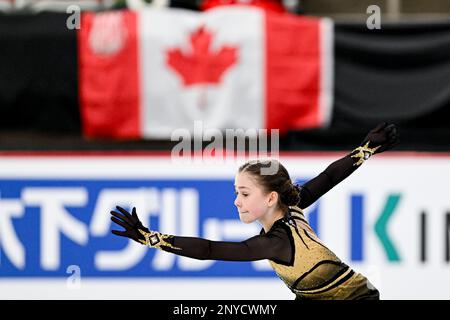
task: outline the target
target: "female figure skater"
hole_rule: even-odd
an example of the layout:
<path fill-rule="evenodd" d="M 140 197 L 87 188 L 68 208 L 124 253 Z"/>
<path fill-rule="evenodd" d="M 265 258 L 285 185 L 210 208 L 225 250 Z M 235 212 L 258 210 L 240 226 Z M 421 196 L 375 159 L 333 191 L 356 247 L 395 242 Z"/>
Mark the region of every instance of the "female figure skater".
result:
<path fill-rule="evenodd" d="M 111 211 L 112 221 L 123 227 L 124 231 L 112 230 L 113 234 L 130 238 L 144 245 L 191 258 L 205 260 L 250 261 L 267 259 L 277 274 L 296 296 L 296 300 L 309 299 L 379 299 L 379 293 L 363 275 L 354 271 L 342 261 L 320 241 L 306 220 L 302 211 L 357 169 L 360 165 L 372 155 L 389 149 L 399 142 L 395 125 L 383 123 L 369 132 L 362 144 L 344 157 L 334 162 L 316 177 L 301 186 L 293 184 L 287 171 L 280 163 L 276 163 L 278 170 L 274 175 L 261 175 L 261 169 L 272 165 L 271 161 L 249 161 L 240 167 L 235 178 L 236 198 L 234 203 L 238 210 L 240 219 L 244 224 L 258 220 L 263 227 L 260 234 L 241 242 L 212 241 L 200 238 L 168 235 L 146 229 L 139 220 L 134 207 L 131 214 L 122 208 L 117 206 L 118 212 Z"/>

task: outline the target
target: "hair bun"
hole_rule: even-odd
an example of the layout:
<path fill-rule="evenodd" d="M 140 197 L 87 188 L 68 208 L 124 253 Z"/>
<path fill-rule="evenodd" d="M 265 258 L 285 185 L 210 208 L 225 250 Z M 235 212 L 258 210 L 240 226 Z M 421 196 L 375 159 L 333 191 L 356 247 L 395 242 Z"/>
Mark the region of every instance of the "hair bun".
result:
<path fill-rule="evenodd" d="M 294 184 L 290 183 L 290 188 L 282 195 L 281 199 L 284 204 L 288 206 L 294 206 L 298 204 L 300 200 L 300 196 L 299 191 L 300 193 L 300 187 Z"/>

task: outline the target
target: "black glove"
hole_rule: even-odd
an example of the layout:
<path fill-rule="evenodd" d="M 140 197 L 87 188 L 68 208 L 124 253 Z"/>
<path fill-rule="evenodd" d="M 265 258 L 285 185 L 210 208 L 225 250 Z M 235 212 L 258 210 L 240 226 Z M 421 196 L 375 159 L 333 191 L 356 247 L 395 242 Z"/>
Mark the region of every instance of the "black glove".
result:
<path fill-rule="evenodd" d="M 117 224 L 125 228 L 125 231 L 112 230 L 112 233 L 116 235 L 121 236 L 127 237 L 131 239 L 140 243 L 139 239 L 140 240 L 145 240 L 145 237 L 139 232 L 139 228 L 140 229 L 146 232 L 150 232 L 147 228 L 143 226 L 136 213 L 136 208 L 133 207 L 131 214 L 127 211 L 119 206 L 116 206 L 116 209 L 120 212 L 112 211 L 110 212 L 112 216 L 111 220 Z"/>
<path fill-rule="evenodd" d="M 375 150 L 374 154 L 383 152 L 390 149 L 399 143 L 399 136 L 395 124 L 387 124 L 386 122 L 382 122 L 369 132 L 363 141 L 361 145 L 365 145 L 369 140 L 369 148 L 373 148 L 380 147 Z"/>

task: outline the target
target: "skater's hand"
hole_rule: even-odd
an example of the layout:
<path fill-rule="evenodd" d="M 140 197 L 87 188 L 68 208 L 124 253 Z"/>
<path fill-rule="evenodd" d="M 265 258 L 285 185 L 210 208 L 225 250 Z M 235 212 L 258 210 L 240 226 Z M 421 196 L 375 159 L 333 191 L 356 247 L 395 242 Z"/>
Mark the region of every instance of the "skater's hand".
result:
<path fill-rule="evenodd" d="M 368 148 L 377 148 L 374 153 L 374 154 L 383 152 L 390 149 L 399 143 L 399 136 L 395 124 L 389 124 L 389 125 L 385 122 L 379 124 L 367 134 L 362 144 L 362 146 L 369 142 Z"/>
<path fill-rule="evenodd" d="M 136 208 L 133 208 L 131 214 L 127 211 L 119 206 L 116 206 L 116 209 L 120 212 L 111 211 L 111 220 L 117 224 L 125 229 L 125 231 L 113 230 L 112 229 L 112 233 L 119 236 L 127 237 L 141 243 L 139 240 L 145 240 L 145 238 L 139 231 L 139 229 L 149 233 L 149 230 L 143 226 L 136 213 Z"/>

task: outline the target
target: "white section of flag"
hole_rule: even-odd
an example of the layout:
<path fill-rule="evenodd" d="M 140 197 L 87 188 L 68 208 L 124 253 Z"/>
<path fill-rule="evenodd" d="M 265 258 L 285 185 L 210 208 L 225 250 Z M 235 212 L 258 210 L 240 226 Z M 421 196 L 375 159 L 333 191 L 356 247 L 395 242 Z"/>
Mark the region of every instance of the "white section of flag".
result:
<path fill-rule="evenodd" d="M 150 8 L 142 11 L 138 14 L 139 42 L 139 56 L 141 87 L 141 121 L 143 137 L 160 138 L 169 138 L 175 129 L 184 128 L 193 130 L 195 121 L 202 121 L 203 129 L 216 128 L 263 128 L 265 119 L 265 81 L 264 12 L 250 8 L 219 8 L 202 14 L 183 10 L 154 10 Z M 175 48 L 180 48 L 185 53 L 191 52 L 190 35 L 203 25 L 214 34 L 211 47 L 212 52 L 225 45 L 238 47 L 237 63 L 225 71 L 219 85 L 200 84 L 184 87 L 181 77 L 166 64 L 166 51 Z"/>
<path fill-rule="evenodd" d="M 320 43 L 321 65 L 321 76 L 319 100 L 319 113 L 320 121 L 324 127 L 330 125 L 333 108 L 333 93 L 334 85 L 333 81 L 334 73 L 334 45 L 334 24 L 332 20 L 328 18 L 322 18 L 320 22 Z"/>

